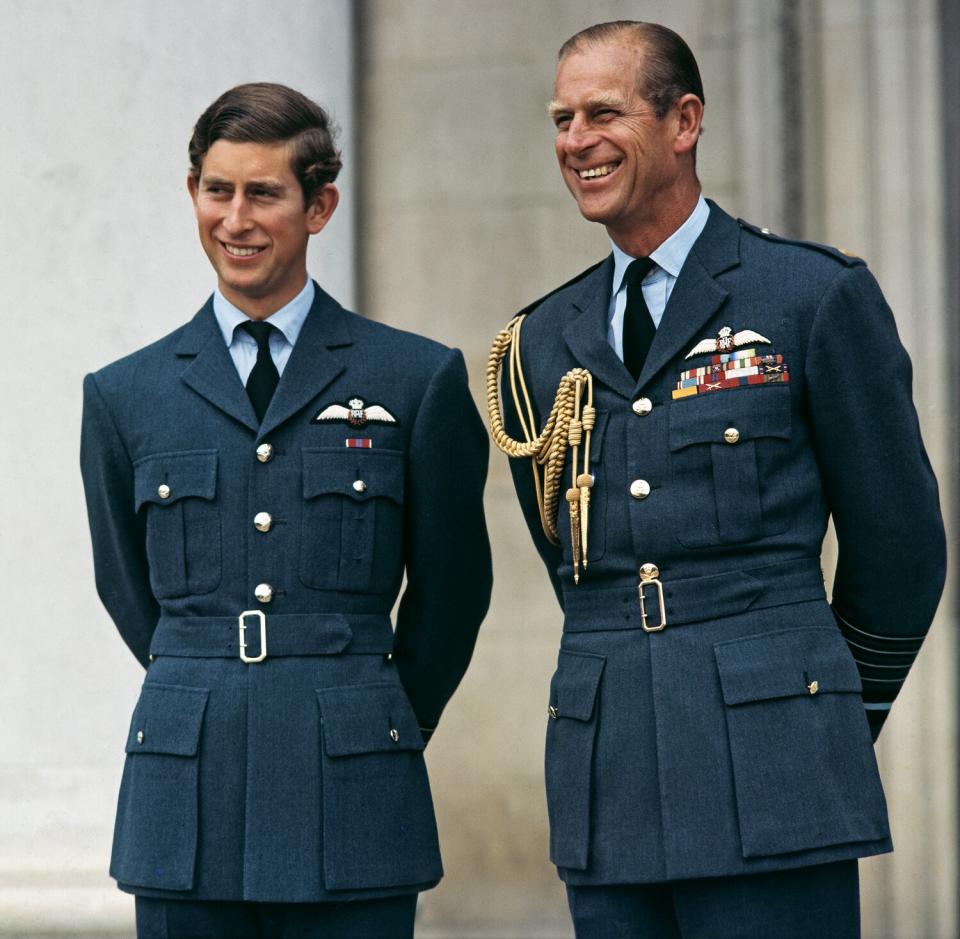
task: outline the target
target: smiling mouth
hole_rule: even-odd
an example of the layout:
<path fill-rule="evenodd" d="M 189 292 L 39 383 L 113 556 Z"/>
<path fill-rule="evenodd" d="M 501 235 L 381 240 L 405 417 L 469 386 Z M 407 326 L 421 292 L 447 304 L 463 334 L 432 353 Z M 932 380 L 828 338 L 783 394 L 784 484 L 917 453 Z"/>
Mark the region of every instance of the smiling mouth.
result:
<path fill-rule="evenodd" d="M 586 169 L 575 170 L 578 176 L 582 180 L 593 179 L 607 176 L 611 173 L 619 166 L 619 162 L 614 162 Z"/>
<path fill-rule="evenodd" d="M 223 242 L 221 242 L 222 248 L 231 256 L 241 258 L 252 257 L 266 250 L 265 247 L 254 247 L 235 245 Z"/>

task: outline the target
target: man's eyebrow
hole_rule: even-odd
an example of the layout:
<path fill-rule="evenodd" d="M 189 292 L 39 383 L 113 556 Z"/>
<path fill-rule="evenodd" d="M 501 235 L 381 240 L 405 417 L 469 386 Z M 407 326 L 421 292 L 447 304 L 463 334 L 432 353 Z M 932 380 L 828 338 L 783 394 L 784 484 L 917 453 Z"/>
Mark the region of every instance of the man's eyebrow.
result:
<path fill-rule="evenodd" d="M 284 191 L 286 187 L 281 181 L 271 178 L 249 180 L 244 184 L 246 189 L 255 188 L 265 189 L 275 192 L 280 192 Z M 213 185 L 224 187 L 232 187 L 235 185 L 232 181 L 216 176 L 204 176 L 202 182 L 205 186 Z"/>
<path fill-rule="evenodd" d="M 604 92 L 592 96 L 583 104 L 583 108 L 588 111 L 594 111 L 606 107 L 622 110 L 628 106 L 629 102 L 628 97 L 614 92 Z M 554 100 L 548 104 L 547 109 L 549 115 L 552 119 L 561 114 L 566 114 L 575 109 Z"/>

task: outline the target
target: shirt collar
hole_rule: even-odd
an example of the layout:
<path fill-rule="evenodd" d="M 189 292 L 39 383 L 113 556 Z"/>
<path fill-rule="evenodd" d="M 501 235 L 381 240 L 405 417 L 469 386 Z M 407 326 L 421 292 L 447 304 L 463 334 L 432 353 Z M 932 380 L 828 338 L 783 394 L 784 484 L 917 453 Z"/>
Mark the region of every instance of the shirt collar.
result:
<path fill-rule="evenodd" d="M 315 289 L 313 281 L 308 277 L 303 290 L 292 300 L 269 317 L 268 321 L 280 331 L 291 346 L 295 344 L 314 299 Z M 224 340 L 229 347 L 232 343 L 237 326 L 250 320 L 249 316 L 226 299 L 217 286 L 213 295 L 213 311 Z"/>
<path fill-rule="evenodd" d="M 705 227 L 710 209 L 701 193 L 694 209 L 682 225 L 649 255 L 655 264 L 673 278 L 678 277 L 681 269 L 693 245 Z M 611 241 L 614 259 L 613 292 L 615 296 L 621 289 L 624 275 L 628 266 L 635 258 L 627 254 Z"/>

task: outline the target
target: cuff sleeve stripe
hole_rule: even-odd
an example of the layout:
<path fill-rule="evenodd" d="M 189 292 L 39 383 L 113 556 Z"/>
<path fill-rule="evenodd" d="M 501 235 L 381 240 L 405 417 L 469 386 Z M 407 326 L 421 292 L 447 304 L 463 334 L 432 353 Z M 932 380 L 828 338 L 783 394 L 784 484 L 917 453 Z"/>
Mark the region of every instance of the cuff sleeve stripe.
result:
<path fill-rule="evenodd" d="M 891 701 L 886 703 L 864 703 L 865 710 L 872 711 L 889 711 L 892 705 Z"/>
<path fill-rule="evenodd" d="M 861 660 L 855 657 L 854 660 L 859 667 L 871 669 L 881 669 L 885 671 L 894 670 L 898 669 L 904 672 L 908 671 L 912 663 L 892 665 L 893 664 L 883 665 Z"/>
<path fill-rule="evenodd" d="M 910 656 L 911 663 L 916 654 L 913 650 L 894 650 L 882 649 L 863 645 L 854 641 L 848 637 L 844 636 L 845 640 L 850 647 L 866 652 L 872 655 L 893 656 Z"/>
<path fill-rule="evenodd" d="M 881 642 L 893 642 L 914 643 L 918 649 L 926 635 L 904 637 L 874 634 L 858 628 L 849 623 L 835 608 L 832 608 L 835 618 L 839 621 L 841 630 L 845 632 L 849 630 L 863 637 L 878 640 Z"/>

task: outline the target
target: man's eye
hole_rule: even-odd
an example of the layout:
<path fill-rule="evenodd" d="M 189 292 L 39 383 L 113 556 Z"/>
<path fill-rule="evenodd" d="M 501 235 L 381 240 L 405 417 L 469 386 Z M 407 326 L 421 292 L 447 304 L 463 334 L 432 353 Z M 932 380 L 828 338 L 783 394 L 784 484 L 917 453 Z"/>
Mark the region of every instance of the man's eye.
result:
<path fill-rule="evenodd" d="M 571 118 L 568 116 L 560 116 L 555 119 L 555 126 L 557 130 L 566 130 L 570 124 Z"/>

